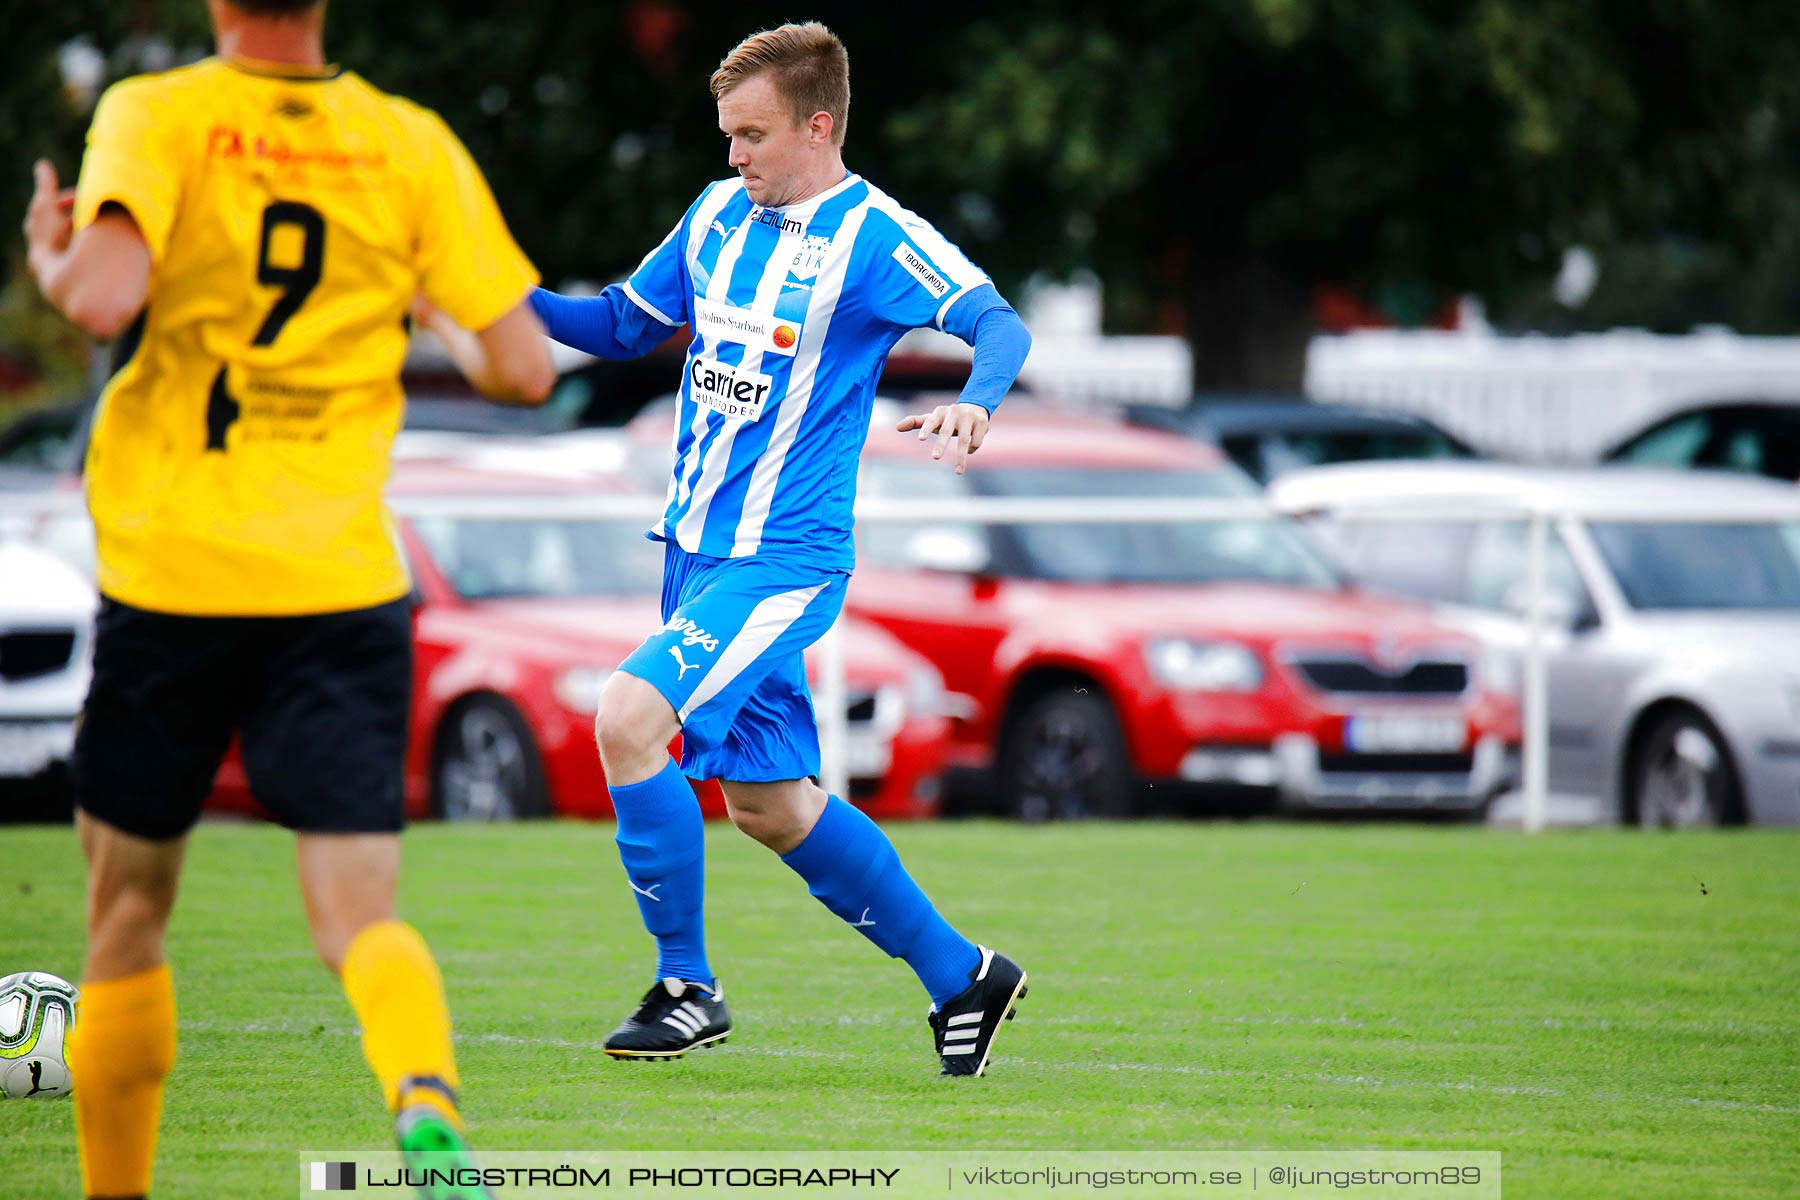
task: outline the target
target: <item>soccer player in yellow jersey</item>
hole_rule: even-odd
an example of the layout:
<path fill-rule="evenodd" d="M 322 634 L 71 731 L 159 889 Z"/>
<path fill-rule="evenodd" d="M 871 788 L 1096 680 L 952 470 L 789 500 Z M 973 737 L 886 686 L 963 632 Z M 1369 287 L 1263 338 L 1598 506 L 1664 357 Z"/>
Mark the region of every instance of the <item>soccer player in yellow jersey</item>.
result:
<path fill-rule="evenodd" d="M 258 800 L 298 835 L 298 874 L 318 955 L 341 977 L 408 1159 L 423 1151 L 464 1155 L 447 1009 L 435 961 L 417 932 L 394 918 L 402 773 L 411 685 L 410 587 L 381 499 L 403 401 L 398 379 L 411 306 L 448 332 L 457 364 L 491 398 L 539 403 L 554 382 L 547 341 L 527 301 L 538 275 L 511 238 L 478 167 L 439 117 L 324 62 L 322 0 L 209 0 L 219 55 L 189 67 L 121 82 L 102 97 L 72 195 L 42 162 L 25 226 L 30 267 L 48 299 L 93 336 L 127 338 L 96 419 L 85 479 L 98 538 L 101 594 L 94 674 L 75 753 L 79 834 L 90 868 L 81 1014 L 70 1044 L 83 1184 L 89 1197 L 141 1197 L 149 1192 L 164 1079 L 175 1059 L 176 1019 L 164 938 L 187 836 L 234 729 Z"/>

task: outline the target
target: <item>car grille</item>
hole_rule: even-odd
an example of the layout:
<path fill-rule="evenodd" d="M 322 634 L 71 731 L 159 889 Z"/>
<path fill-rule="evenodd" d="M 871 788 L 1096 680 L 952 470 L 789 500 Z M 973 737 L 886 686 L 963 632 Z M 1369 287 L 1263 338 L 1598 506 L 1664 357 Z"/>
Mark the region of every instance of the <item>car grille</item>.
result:
<path fill-rule="evenodd" d="M 1371 753 L 1365 754 L 1320 752 L 1319 757 L 1320 770 L 1325 773 L 1347 773 L 1413 775 L 1467 775 L 1473 768 L 1473 755 L 1469 753 Z"/>
<path fill-rule="evenodd" d="M 1390 670 L 1357 658 L 1297 659 L 1293 666 L 1311 686 L 1325 692 L 1346 694 L 1421 697 L 1461 695 L 1469 683 L 1469 668 L 1465 662 L 1451 659 L 1419 659 L 1402 668 Z"/>
<path fill-rule="evenodd" d="M 67 667 L 72 659 L 76 641 L 75 631 L 70 630 L 35 630 L 0 633 L 0 678 L 8 682 L 18 682 L 56 673 Z"/>

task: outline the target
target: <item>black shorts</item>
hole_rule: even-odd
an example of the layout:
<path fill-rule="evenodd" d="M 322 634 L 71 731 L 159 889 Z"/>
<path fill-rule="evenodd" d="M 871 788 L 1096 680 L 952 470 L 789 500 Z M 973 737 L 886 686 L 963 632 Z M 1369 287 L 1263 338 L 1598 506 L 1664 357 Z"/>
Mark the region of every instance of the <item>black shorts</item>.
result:
<path fill-rule="evenodd" d="M 103 598 L 98 618 L 93 679 L 77 736 L 74 763 L 77 804 L 92 816 L 131 834 L 156 840 L 179 837 L 194 825 L 234 731 L 240 734 L 244 763 L 254 797 L 282 825 L 303 832 L 395 832 L 404 825 L 403 776 L 411 698 L 412 640 L 410 604 L 404 599 L 368 609 L 293 617 L 197 617 L 150 612 Z"/>

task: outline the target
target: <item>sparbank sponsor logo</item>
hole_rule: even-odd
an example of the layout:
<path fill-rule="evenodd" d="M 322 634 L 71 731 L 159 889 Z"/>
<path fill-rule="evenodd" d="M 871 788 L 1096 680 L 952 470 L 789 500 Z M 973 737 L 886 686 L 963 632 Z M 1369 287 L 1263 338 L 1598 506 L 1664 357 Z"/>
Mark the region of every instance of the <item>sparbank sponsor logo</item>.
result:
<path fill-rule="evenodd" d="M 708 356 L 697 356 L 690 361 L 688 369 L 689 397 L 697 404 L 710 409 L 727 418 L 752 421 L 760 418 L 772 388 L 772 379 L 769 375 L 737 369 Z"/>
<path fill-rule="evenodd" d="M 709 349 L 715 349 L 725 343 L 736 343 L 765 352 L 793 358 L 803 325 L 799 320 L 784 319 L 748 308 L 697 296 L 694 309 L 694 331 L 705 338 Z"/>

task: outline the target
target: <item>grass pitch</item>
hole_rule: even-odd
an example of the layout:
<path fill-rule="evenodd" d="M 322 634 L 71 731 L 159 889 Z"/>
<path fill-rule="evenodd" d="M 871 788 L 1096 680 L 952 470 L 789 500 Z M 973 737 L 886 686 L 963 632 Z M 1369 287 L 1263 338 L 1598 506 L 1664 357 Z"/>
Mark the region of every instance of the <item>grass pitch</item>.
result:
<path fill-rule="evenodd" d="M 890 830 L 915 875 L 959 928 L 1016 956 L 1032 973 L 1032 993 L 999 1041 L 987 1080 L 939 1081 L 917 982 L 823 911 L 780 863 L 727 826 L 710 827 L 710 941 L 738 1027 L 730 1044 L 665 1065 L 612 1062 L 599 1043 L 643 992 L 653 961 L 605 825 L 419 829 L 409 832 L 402 904 L 441 958 L 456 1020 L 466 1108 L 478 1146 L 499 1150 L 702 1149 L 1457 1149 L 1502 1151 L 1507 1197 L 1793 1197 L 1800 1182 L 1800 835 L 1767 831 L 1653 837 L 1618 831 L 1521 835 L 1418 826 L 1156 824 L 1044 828 L 948 823 Z M 386 1145 L 389 1134 L 346 1002 L 311 954 L 292 877 L 291 838 L 270 827 L 204 826 L 195 837 L 170 942 L 180 1002 L 180 1062 L 168 1088 L 156 1197 L 290 1197 L 296 1149 Z M 30 968 L 79 975 L 82 870 L 68 829 L 0 829 L 0 972 Z M 20 1199 L 79 1195 L 69 1103 L 0 1103 L 0 1195 Z"/>

